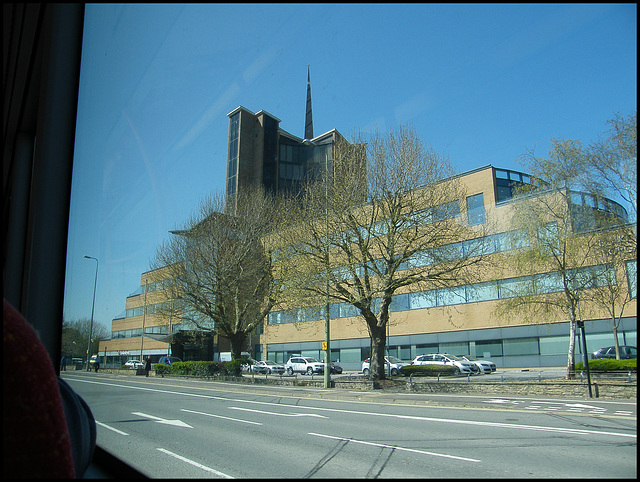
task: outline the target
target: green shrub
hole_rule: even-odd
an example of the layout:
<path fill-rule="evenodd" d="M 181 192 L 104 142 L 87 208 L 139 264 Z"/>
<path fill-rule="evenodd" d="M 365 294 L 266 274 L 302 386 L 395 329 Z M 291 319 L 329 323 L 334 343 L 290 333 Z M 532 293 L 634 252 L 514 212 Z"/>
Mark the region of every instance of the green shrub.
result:
<path fill-rule="evenodd" d="M 455 366 L 449 365 L 407 365 L 400 368 L 400 374 L 403 376 L 429 376 L 436 377 L 439 375 L 449 376 L 454 375 L 458 372 Z"/>
<path fill-rule="evenodd" d="M 155 368 L 156 375 L 162 375 L 169 374 L 170 372 L 170 367 L 167 365 L 159 363 L 158 363 L 154 365 L 154 370 Z"/>
<path fill-rule="evenodd" d="M 629 371 L 627 370 L 637 371 L 637 359 L 627 359 L 623 360 L 609 359 L 594 359 L 589 361 L 589 370 L 605 371 L 622 370 Z M 584 370 L 584 365 L 582 361 L 575 364 L 575 371 L 580 371 Z"/>
<path fill-rule="evenodd" d="M 242 365 L 250 363 L 246 358 L 238 358 L 224 364 L 224 368 L 230 376 L 241 376 Z"/>
<path fill-rule="evenodd" d="M 185 362 L 175 362 L 170 366 L 162 364 L 155 364 L 156 375 L 165 375 L 169 374 L 179 376 L 189 376 L 205 378 L 218 375 L 226 375 L 227 371 L 224 367 L 224 363 L 212 361 L 189 361 Z"/>

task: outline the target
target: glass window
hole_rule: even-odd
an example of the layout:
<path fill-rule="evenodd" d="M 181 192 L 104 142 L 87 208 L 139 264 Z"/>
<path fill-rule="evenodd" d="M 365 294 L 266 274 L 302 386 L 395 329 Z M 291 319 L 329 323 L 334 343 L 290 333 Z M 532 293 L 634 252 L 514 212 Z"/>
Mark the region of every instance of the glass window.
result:
<path fill-rule="evenodd" d="M 522 182 L 522 177 L 520 173 L 512 171 L 510 171 L 509 174 L 509 179 L 513 181 L 520 182 Z"/>
<path fill-rule="evenodd" d="M 493 300 L 498 300 L 498 284 L 496 280 L 491 282 L 478 283 L 476 284 L 466 286 L 466 294 L 467 302 L 477 302 Z"/>
<path fill-rule="evenodd" d="M 492 236 L 485 236 L 487 237 L 482 237 L 464 241 L 463 244 L 463 255 L 472 257 L 475 256 L 487 255 L 495 252 L 496 243 Z"/>
<path fill-rule="evenodd" d="M 562 278 L 560 274 L 556 272 L 557 273 L 548 273 L 535 276 L 535 282 L 536 292 L 541 294 L 544 293 L 549 293 L 562 291 L 563 287 Z"/>
<path fill-rule="evenodd" d="M 534 278 L 529 277 L 517 278 L 498 280 L 498 286 L 499 290 L 498 294 L 501 299 L 519 296 L 525 296 L 534 292 L 533 279 Z"/>
<path fill-rule="evenodd" d="M 633 260 L 626 262 L 626 271 L 627 277 L 628 287 L 630 294 L 630 298 L 634 299 L 637 298 L 637 260 Z"/>
<path fill-rule="evenodd" d="M 466 302 L 465 290 L 465 286 L 459 286 L 455 287 L 437 290 L 437 305 L 442 306 L 458 304 Z"/>
<path fill-rule="evenodd" d="M 503 355 L 503 349 L 501 340 L 485 340 L 481 341 L 475 341 L 475 356 L 481 358 L 485 358 L 498 357 Z"/>
<path fill-rule="evenodd" d="M 495 175 L 497 179 L 508 179 L 509 177 L 508 172 L 503 170 L 496 169 L 495 171 Z"/>
<path fill-rule="evenodd" d="M 589 333 L 589 323 L 585 324 L 587 348 L 588 352 L 591 353 L 601 348 L 615 345 L 614 337 L 612 332 L 606 333 Z M 576 343 L 576 350 L 582 353 L 581 343 Z M 622 338 L 619 334 L 619 344 L 622 345 Z M 577 330 L 577 334 L 581 336 L 581 331 Z M 578 344 L 580 346 L 578 349 Z"/>
<path fill-rule="evenodd" d="M 439 343 L 439 352 L 445 353 L 457 356 L 464 355 L 469 355 L 469 342 L 457 342 L 455 343 Z"/>
<path fill-rule="evenodd" d="M 538 340 L 538 338 L 531 337 L 533 338 L 511 339 L 503 340 L 503 348 L 505 356 L 520 355 L 536 355 L 540 354 Z"/>
<path fill-rule="evenodd" d="M 361 353 L 361 348 L 341 348 L 339 352 L 340 360 L 343 363 L 361 362 L 365 359 L 360 357 L 363 355 Z"/>
<path fill-rule="evenodd" d="M 437 353 L 438 351 L 438 345 L 436 344 L 420 344 L 415 346 L 413 357 L 415 357 L 419 355 L 423 355 L 433 353 Z"/>
<path fill-rule="evenodd" d="M 318 360 L 321 358 L 321 354 L 320 350 L 316 349 L 317 350 L 301 350 L 301 352 L 300 353 L 302 357 L 309 357 Z M 301 359 L 300 362 L 304 363 L 304 360 Z M 324 359 L 323 355 L 322 358 Z"/>
<path fill-rule="evenodd" d="M 569 339 L 569 335 L 563 335 L 561 336 L 555 336 L 543 337 L 539 339 L 540 355 L 560 355 L 568 353 Z"/>
<path fill-rule="evenodd" d="M 408 295 L 409 303 L 409 308 L 413 310 L 414 309 L 430 308 L 436 306 L 436 291 L 429 291 L 427 292 L 423 292 L 411 293 Z"/>
<path fill-rule="evenodd" d="M 389 308 L 391 312 L 396 312 L 405 311 L 409 309 L 409 294 L 401 294 L 393 296 L 391 304 Z"/>
<path fill-rule="evenodd" d="M 511 198 L 512 198 L 512 192 L 510 186 L 496 185 L 497 202 L 505 201 Z"/>
<path fill-rule="evenodd" d="M 468 221 L 469 225 L 475 225 L 480 224 L 485 222 L 485 213 L 483 192 L 475 195 L 467 197 L 467 205 Z"/>

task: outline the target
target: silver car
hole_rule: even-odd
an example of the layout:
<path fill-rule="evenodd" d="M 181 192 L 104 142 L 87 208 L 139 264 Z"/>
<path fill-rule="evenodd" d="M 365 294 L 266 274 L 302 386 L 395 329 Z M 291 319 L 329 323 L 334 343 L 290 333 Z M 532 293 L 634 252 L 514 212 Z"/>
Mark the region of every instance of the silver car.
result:
<path fill-rule="evenodd" d="M 456 374 L 472 374 L 475 370 L 471 363 L 453 355 L 445 354 L 431 354 L 427 355 L 422 355 L 418 356 L 412 361 L 411 365 L 427 365 L 431 364 L 440 365 L 445 365 L 454 366 Z"/>
<path fill-rule="evenodd" d="M 459 357 L 475 365 L 479 368 L 479 374 L 490 374 L 496 370 L 496 364 L 488 360 L 481 360 L 469 355 L 463 355 Z"/>
<path fill-rule="evenodd" d="M 251 366 L 251 371 L 255 373 L 261 373 L 270 374 L 274 373 L 278 374 L 282 374 L 286 371 L 284 365 L 278 364 L 270 360 L 263 361 L 259 361 Z"/>
<path fill-rule="evenodd" d="M 391 375 L 391 376 L 395 376 L 399 374 L 399 369 L 408 364 L 397 358 L 392 356 L 385 356 L 385 371 Z M 362 373 L 367 377 L 370 373 L 370 358 L 366 358 L 362 364 Z"/>
<path fill-rule="evenodd" d="M 128 360 L 124 365 L 129 368 L 131 369 L 135 369 L 144 368 L 146 364 L 138 360 Z"/>

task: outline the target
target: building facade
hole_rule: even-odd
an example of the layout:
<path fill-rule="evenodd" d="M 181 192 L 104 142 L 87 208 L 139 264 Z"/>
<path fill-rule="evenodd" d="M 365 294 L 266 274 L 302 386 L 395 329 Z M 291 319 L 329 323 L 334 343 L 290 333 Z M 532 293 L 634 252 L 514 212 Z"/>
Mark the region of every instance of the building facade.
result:
<path fill-rule="evenodd" d="M 315 180 L 322 179 L 326 172 L 332 172 L 334 146 L 345 139 L 338 131 L 333 129 L 312 139 L 301 139 L 279 128 L 280 119 L 263 110 L 254 113 L 240 106 L 229 113 L 229 128 L 225 196 L 228 205 L 232 202 L 241 186 L 261 186 L 268 192 L 276 193 L 287 192 L 298 192 L 302 183 L 306 180 Z"/>
<path fill-rule="evenodd" d="M 99 341 L 99 353 L 103 360 L 103 366 L 110 368 L 118 368 L 131 359 L 143 360 L 150 356 L 152 363 L 156 363 L 161 356 L 175 356 L 184 361 L 211 360 L 218 360 L 220 352 L 229 351 L 230 345 L 226 339 L 215 334 L 193 330 L 182 322 L 180 309 L 175 309 L 166 301 L 167 297 L 162 293 L 166 276 L 162 268 L 142 273 L 139 286 L 126 298 L 124 311 L 111 321 L 111 338 Z"/>
<path fill-rule="evenodd" d="M 540 319 L 534 322 L 495 316 L 496 306 L 519 281 L 518 277 L 508 273 L 500 279 L 428 292 L 404 292 L 396 295 L 392 304 L 387 340 L 389 354 L 408 361 L 421 354 L 440 352 L 489 358 L 500 367 L 566 366 L 569 340 L 569 321 L 565 319 Z M 210 335 L 195 340 L 187 326 L 182 326 L 178 312 L 173 320 L 169 317 L 161 295 L 163 274 L 161 269 L 142 273 L 139 286 L 126 300 L 125 312 L 112 321 L 111 339 L 100 341 L 100 355 L 106 357 L 107 366 L 118 366 L 130 359 L 151 356 L 153 362 L 163 355 L 171 354 L 185 360 L 218 360 L 220 352 L 230 351 L 229 344 L 224 338 Z M 482 223 L 490 218 L 496 220 L 490 241 L 494 253 L 502 253 L 519 248 L 508 228 L 514 202 L 513 190 L 516 185 L 531 183 L 531 178 L 527 174 L 488 166 L 458 175 L 468 193 L 466 203 L 453 212 L 466 215 L 467 222 Z M 262 328 L 253 336 L 247 349 L 256 359 L 269 359 L 282 364 L 294 353 L 322 359 L 322 343 L 324 339 L 324 315 L 305 318 L 307 311 L 294 308 L 289 310 L 271 311 Z M 331 358 L 346 370 L 359 370 L 362 362 L 370 353 L 370 341 L 365 323 L 352 306 L 345 304 L 330 304 Z M 626 263 L 624 272 L 616 273 L 616 280 L 628 287 L 631 299 L 618 329 L 618 340 L 621 345 L 637 345 L 637 261 L 631 257 Z M 604 346 L 613 345 L 612 322 L 604 312 L 585 320 L 588 350 L 593 351 Z M 571 196 L 576 210 L 595 203 L 583 194 L 575 193 Z M 607 201 L 606 208 L 619 214 L 621 207 L 612 201 Z M 576 362 L 581 360 L 582 342 L 576 342 Z"/>
<path fill-rule="evenodd" d="M 566 366 L 569 340 L 569 321 L 563 318 L 530 320 L 495 316 L 497 305 L 520 280 L 514 273 L 507 273 L 498 279 L 424 292 L 404 292 L 394 295 L 387 335 L 388 354 L 409 361 L 417 355 L 440 352 L 489 358 L 501 367 Z M 227 212 L 232 208 L 236 194 L 245 186 L 260 186 L 272 193 L 296 193 L 306 180 L 331 179 L 336 148 L 344 139 L 336 129 L 314 137 L 311 110 L 310 78 L 308 73 L 304 139 L 280 129 L 280 119 L 262 110 L 255 113 L 241 106 L 228 113 L 229 121 L 225 198 Z M 192 336 L 194 331 L 182 325 L 179 314 L 172 320 L 161 300 L 163 270 L 142 273 L 139 288 L 127 297 L 125 311 L 112 322 L 112 339 L 100 341 L 100 354 L 114 365 L 151 355 L 153 362 L 163 355 L 171 354 L 186 360 L 217 360 L 220 352 L 229 351 L 228 341 L 213 335 Z M 514 189 L 537 181 L 525 173 L 486 166 L 456 176 L 468 193 L 467 199 L 451 212 L 464 217 L 466 223 L 480 225 L 492 218 L 492 231 L 486 238 L 492 253 L 503 253 L 518 248 L 507 224 L 513 213 Z M 325 324 L 324 316 L 309 315 L 309 310 L 295 308 L 271 312 L 246 349 L 258 360 L 267 359 L 283 364 L 293 353 L 322 359 Z M 360 370 L 362 361 L 370 355 L 370 341 L 365 324 L 350 304 L 331 304 L 329 310 L 331 341 L 331 359 L 347 370 Z M 637 263 L 634 257 L 626 262 L 624 272 L 616 273 L 617 282 L 626 285 L 631 298 L 617 331 L 620 345 L 637 345 Z M 591 209 L 604 209 L 624 217 L 624 209 L 614 201 L 593 198 L 580 192 L 571 195 L 572 208 L 584 222 L 583 229 L 592 229 L 589 213 Z M 588 350 L 613 345 L 612 322 L 603 312 L 585 319 Z M 576 344 L 577 357 L 581 357 L 582 343 Z"/>
<path fill-rule="evenodd" d="M 403 292 L 394 296 L 387 336 L 389 354 L 407 361 L 426 353 L 447 353 L 490 358 L 500 367 L 566 366 L 569 341 L 569 320 L 564 318 L 531 320 L 496 316 L 496 306 L 523 280 L 508 271 L 497 279 L 492 277 L 488 281 L 423 292 Z M 525 246 L 508 228 L 515 202 L 514 193 L 516 186 L 533 182 L 531 177 L 524 173 L 487 166 L 458 175 L 468 194 L 466 202 L 451 212 L 464 218 L 463 223 L 478 224 L 493 218 L 492 231 L 487 237 L 490 253 L 505 253 Z M 311 310 L 294 308 L 270 313 L 256 351 L 263 357 L 281 363 L 294 353 L 322 359 L 322 344 L 325 332 L 323 309 Z M 331 359 L 347 370 L 359 370 L 362 362 L 370 353 L 370 342 L 366 325 L 353 306 L 346 304 L 330 304 Z M 636 308 L 636 262 L 634 258 L 627 260 L 624 272 L 616 273 L 617 282 L 627 285 L 631 298 L 617 332 L 620 345 L 636 345 L 637 333 Z M 588 349 L 594 351 L 600 347 L 614 344 L 611 319 L 601 310 L 600 314 L 585 319 Z M 597 202 L 581 193 L 571 193 L 572 211 L 584 212 L 585 206 L 598 205 L 618 215 L 625 215 L 624 210 L 617 203 L 607 200 Z M 582 342 L 576 344 L 576 361 L 581 361 Z"/>

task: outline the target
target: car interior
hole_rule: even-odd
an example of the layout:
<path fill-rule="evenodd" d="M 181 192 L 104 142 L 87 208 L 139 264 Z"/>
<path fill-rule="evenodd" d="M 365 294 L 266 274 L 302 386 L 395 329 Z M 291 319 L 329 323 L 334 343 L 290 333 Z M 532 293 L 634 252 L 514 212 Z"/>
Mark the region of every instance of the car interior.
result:
<path fill-rule="evenodd" d="M 12 356 L 28 359 L 24 371 L 18 372 L 5 363 L 3 372 L 3 409 L 4 477 L 58 477 L 63 478 L 144 477 L 141 473 L 95 444 L 95 422 L 89 408 L 60 377 L 61 341 L 68 225 L 85 4 L 3 4 L 3 10 L 4 101 L 3 106 L 3 216 L 4 221 L 3 284 L 3 350 L 5 362 Z"/>

